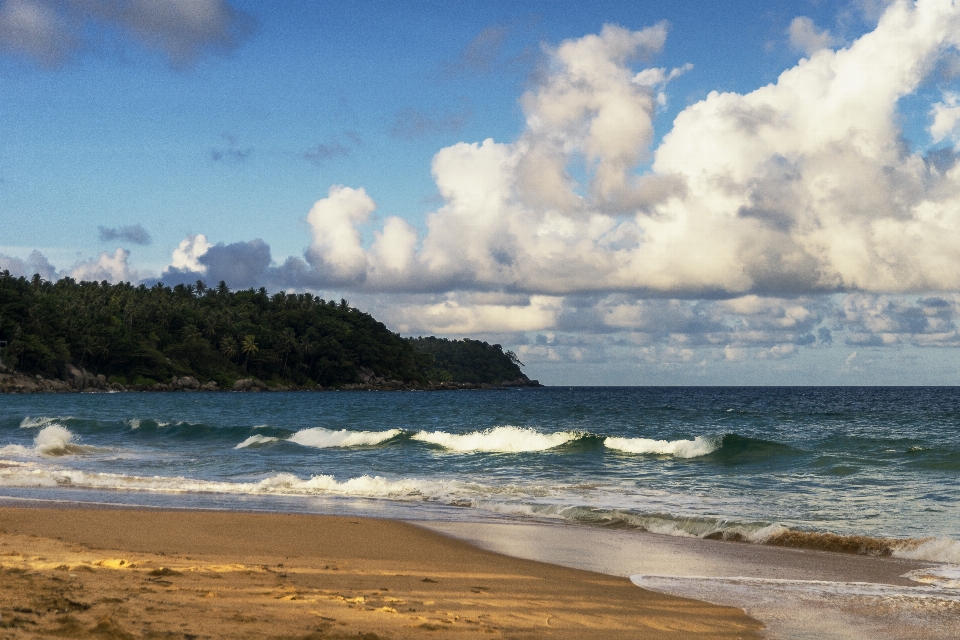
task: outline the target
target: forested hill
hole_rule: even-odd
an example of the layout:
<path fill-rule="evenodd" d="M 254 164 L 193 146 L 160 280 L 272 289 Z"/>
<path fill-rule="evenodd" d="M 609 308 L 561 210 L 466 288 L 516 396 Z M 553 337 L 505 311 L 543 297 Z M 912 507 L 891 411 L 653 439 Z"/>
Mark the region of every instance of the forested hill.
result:
<path fill-rule="evenodd" d="M 0 270 L 0 340 L 7 343 L 0 353 L 5 368 L 49 379 L 67 379 L 81 369 L 95 384 L 140 388 L 162 388 L 181 379 L 223 389 L 253 378 L 253 387 L 326 388 L 441 386 L 501 384 L 536 385 L 522 374 L 516 357 L 499 346 L 473 340 L 407 339 L 392 332 L 370 315 L 348 305 L 347 301 L 326 301 L 310 294 L 269 294 L 263 289 L 231 292 L 223 281 L 213 289 L 203 284 L 152 287 L 76 281 L 67 278 L 54 282 L 14 277 Z"/>

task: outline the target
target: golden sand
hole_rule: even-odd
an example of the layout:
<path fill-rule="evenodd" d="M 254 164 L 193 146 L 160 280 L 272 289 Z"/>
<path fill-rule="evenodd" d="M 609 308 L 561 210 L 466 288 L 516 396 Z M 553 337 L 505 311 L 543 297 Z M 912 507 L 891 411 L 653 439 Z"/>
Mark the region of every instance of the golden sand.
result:
<path fill-rule="evenodd" d="M 403 522 L 330 516 L 118 509 L 0 508 L 0 638 L 68 637 L 115 638 L 531 638 L 608 639 L 631 638 L 757 638 L 762 625 L 739 610 L 641 590 L 625 579 L 499 555 Z"/>

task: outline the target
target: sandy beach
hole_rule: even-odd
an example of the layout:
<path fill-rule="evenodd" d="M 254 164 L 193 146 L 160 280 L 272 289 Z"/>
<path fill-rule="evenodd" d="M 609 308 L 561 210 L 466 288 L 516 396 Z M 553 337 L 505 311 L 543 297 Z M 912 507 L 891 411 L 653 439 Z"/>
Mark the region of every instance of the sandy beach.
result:
<path fill-rule="evenodd" d="M 351 517 L 164 510 L 0 507 L 0 638 L 20 638 L 44 636 L 130 638 L 149 637 L 220 638 L 422 638 L 426 637 L 539 638 L 756 638 L 762 625 L 739 610 L 643 590 L 622 578 L 497 554 L 408 523 Z"/>

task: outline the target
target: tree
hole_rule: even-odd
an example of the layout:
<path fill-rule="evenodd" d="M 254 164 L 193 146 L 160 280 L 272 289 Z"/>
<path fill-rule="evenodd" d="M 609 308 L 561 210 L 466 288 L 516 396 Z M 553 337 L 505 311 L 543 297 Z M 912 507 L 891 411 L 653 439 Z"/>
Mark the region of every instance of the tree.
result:
<path fill-rule="evenodd" d="M 251 334 L 247 334 L 243 338 L 240 349 L 246 356 L 244 367 L 246 369 L 251 355 L 256 355 L 259 350 L 258 346 L 256 345 L 255 336 Z"/>
<path fill-rule="evenodd" d="M 232 360 L 237 355 L 238 351 L 236 340 L 233 337 L 229 336 L 222 339 L 220 343 L 220 350 L 228 359 Z"/>

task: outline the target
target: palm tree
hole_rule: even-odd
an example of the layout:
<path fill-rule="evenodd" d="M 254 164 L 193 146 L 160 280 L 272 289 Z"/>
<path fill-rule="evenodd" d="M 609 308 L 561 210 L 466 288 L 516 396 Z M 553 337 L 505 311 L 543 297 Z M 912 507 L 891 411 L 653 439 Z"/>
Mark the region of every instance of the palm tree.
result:
<path fill-rule="evenodd" d="M 244 367 L 246 369 L 251 355 L 255 355 L 259 350 L 255 340 L 255 336 L 251 334 L 247 334 L 243 338 L 240 349 L 246 356 Z"/>
<path fill-rule="evenodd" d="M 293 329 L 286 327 L 280 334 L 280 342 L 284 357 L 282 366 L 282 370 L 287 370 L 287 359 L 290 353 L 297 345 L 296 335 Z"/>
<path fill-rule="evenodd" d="M 228 337 L 223 338 L 220 344 L 220 350 L 230 361 L 237 355 L 238 351 L 236 340 L 232 337 L 228 336 Z"/>

